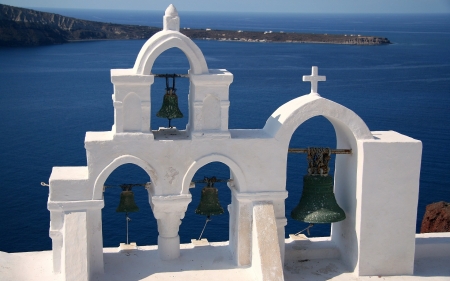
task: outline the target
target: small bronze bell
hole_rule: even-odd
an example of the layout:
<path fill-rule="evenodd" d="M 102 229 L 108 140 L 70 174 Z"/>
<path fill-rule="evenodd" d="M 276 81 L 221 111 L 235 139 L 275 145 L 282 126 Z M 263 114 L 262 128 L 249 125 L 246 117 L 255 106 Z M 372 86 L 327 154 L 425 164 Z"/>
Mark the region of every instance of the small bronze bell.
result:
<path fill-rule="evenodd" d="M 205 181 L 209 184 L 202 189 L 201 199 L 199 204 L 195 212 L 196 214 L 208 216 L 215 215 L 220 215 L 224 213 L 224 209 L 220 204 L 218 196 L 218 189 L 214 187 L 214 183 L 216 180 L 215 176 L 209 179 L 205 177 Z"/>
<path fill-rule="evenodd" d="M 129 185 L 121 185 L 122 190 L 121 195 L 119 206 L 117 207 L 116 212 L 123 212 L 127 213 L 131 212 L 135 212 L 139 211 L 139 209 L 135 202 L 134 198 L 134 194 L 131 190 L 131 186 Z"/>
<path fill-rule="evenodd" d="M 308 175 L 305 175 L 303 179 L 303 192 L 299 204 L 291 211 L 291 217 L 296 220 L 309 223 L 329 223 L 336 222 L 346 219 L 345 211 L 337 204 L 333 190 L 333 177 L 328 175 L 329 171 L 328 163 L 331 158 L 331 149 L 327 148 L 308 148 L 308 160 L 309 164 L 308 169 Z"/>
<path fill-rule="evenodd" d="M 161 108 L 156 114 L 157 117 L 163 118 L 167 118 L 169 121 L 169 128 L 171 128 L 171 120 L 176 118 L 180 118 L 184 117 L 178 106 L 178 98 L 176 94 L 175 81 L 175 74 L 173 77 L 173 86 L 169 88 L 168 82 L 168 78 L 166 75 L 166 92 L 163 99 L 163 103 Z"/>

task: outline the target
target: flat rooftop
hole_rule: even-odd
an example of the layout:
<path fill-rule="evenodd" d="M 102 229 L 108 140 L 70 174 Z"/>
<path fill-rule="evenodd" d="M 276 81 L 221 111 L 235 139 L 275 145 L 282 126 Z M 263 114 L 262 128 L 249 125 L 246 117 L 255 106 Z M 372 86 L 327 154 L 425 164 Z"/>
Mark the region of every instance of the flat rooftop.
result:
<path fill-rule="evenodd" d="M 138 246 L 136 250 L 122 251 L 117 248 L 104 248 L 105 274 L 93 277 L 93 280 L 104 281 L 126 281 L 143 280 L 147 281 L 154 280 L 162 281 L 171 280 L 193 280 L 197 281 L 226 280 L 234 281 L 243 280 L 256 280 L 251 267 L 236 268 L 228 248 L 228 242 L 213 242 L 203 246 L 197 246 L 191 243 L 181 245 L 181 254 L 179 259 L 171 261 L 161 261 L 158 255 L 157 246 Z M 407 281 L 424 280 L 450 280 L 450 255 L 443 257 L 422 257 L 416 258 L 414 276 L 372 276 L 358 277 L 351 273 L 338 258 L 324 259 L 310 259 L 299 260 L 292 251 L 296 251 L 297 246 L 292 240 L 286 239 L 286 259 L 284 267 L 285 281 L 304 280 L 343 280 L 403 280 Z M 0 252 L 0 280 L 54 281 L 62 280 L 62 275 L 52 275 L 52 251 L 37 252 L 11 253 Z"/>

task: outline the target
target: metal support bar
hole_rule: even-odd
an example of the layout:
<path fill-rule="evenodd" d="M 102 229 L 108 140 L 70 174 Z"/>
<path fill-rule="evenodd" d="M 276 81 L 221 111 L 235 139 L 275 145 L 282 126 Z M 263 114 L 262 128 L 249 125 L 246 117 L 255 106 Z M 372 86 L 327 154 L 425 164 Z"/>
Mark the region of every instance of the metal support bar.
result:
<path fill-rule="evenodd" d="M 331 149 L 331 154 L 352 154 L 352 149 Z M 308 148 L 289 148 L 288 151 L 288 153 L 308 153 Z"/>
<path fill-rule="evenodd" d="M 177 77 L 182 78 L 189 78 L 189 74 L 152 74 L 154 77 L 159 78 L 173 78 Z"/>

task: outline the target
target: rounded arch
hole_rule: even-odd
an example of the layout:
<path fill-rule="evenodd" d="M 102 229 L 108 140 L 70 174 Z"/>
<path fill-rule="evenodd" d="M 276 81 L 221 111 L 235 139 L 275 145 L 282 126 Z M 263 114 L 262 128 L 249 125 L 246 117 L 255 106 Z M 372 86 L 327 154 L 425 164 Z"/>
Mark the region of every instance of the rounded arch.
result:
<path fill-rule="evenodd" d="M 264 131 L 285 144 L 289 144 L 291 138 L 295 130 L 305 121 L 313 117 L 322 115 L 330 121 L 333 125 L 338 139 L 344 135 L 348 136 L 352 134 L 355 140 L 364 139 L 372 139 L 373 137 L 365 122 L 355 113 L 351 110 L 339 104 L 319 96 L 305 95 L 288 102 L 278 108 L 265 123 Z"/>
<path fill-rule="evenodd" d="M 190 73 L 195 74 L 207 74 L 209 73 L 205 58 L 203 54 L 199 48 L 191 39 L 177 31 L 161 31 L 152 36 L 144 45 L 141 49 L 135 62 L 134 69 L 135 73 L 141 75 L 150 74 L 152 68 L 155 61 L 161 53 L 171 48 L 178 48 L 186 54 L 190 65 Z"/>
<path fill-rule="evenodd" d="M 191 181 L 198 169 L 212 162 L 220 162 L 226 165 L 230 168 L 232 175 L 233 175 L 234 185 L 237 191 L 242 190 L 245 183 L 245 179 L 244 174 L 242 170 L 238 164 L 231 159 L 223 155 L 219 154 L 211 154 L 209 155 L 203 156 L 194 161 L 187 170 L 187 171 L 183 178 L 182 187 L 182 194 L 189 194 L 189 189 Z"/>
<path fill-rule="evenodd" d="M 152 181 L 157 179 L 156 171 L 150 164 L 143 160 L 137 157 L 130 155 L 124 155 L 115 159 L 110 163 L 100 172 L 95 181 L 94 186 L 93 196 L 93 200 L 102 200 L 103 186 L 109 175 L 117 168 L 122 165 L 127 164 L 134 164 L 138 166 L 144 170 L 148 174 Z"/>

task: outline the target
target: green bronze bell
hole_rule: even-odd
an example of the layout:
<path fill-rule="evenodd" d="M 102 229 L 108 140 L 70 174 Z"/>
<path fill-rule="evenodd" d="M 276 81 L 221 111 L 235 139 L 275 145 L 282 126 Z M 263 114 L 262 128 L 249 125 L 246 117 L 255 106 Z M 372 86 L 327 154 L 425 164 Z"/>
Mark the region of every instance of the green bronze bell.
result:
<path fill-rule="evenodd" d="M 296 220 L 309 223 L 330 223 L 344 220 L 346 217 L 345 213 L 341 207 L 337 204 L 333 190 L 333 177 L 329 175 L 324 176 L 320 175 L 305 175 L 303 179 L 304 185 L 302 195 L 299 204 L 291 211 L 291 217 Z"/>
<path fill-rule="evenodd" d="M 214 187 L 214 182 L 216 182 L 216 177 L 206 178 L 204 179 L 208 183 L 207 186 L 202 189 L 201 199 L 199 204 L 195 212 L 195 213 L 200 215 L 204 215 L 208 217 L 212 215 L 220 215 L 224 213 L 224 210 L 220 204 L 218 196 L 218 189 Z"/>
<path fill-rule="evenodd" d="M 139 211 L 139 209 L 135 202 L 134 198 L 134 194 L 131 190 L 131 187 L 127 185 L 121 185 L 122 189 L 119 206 L 117 207 L 116 212 L 124 212 L 126 213 L 131 212 L 135 212 Z"/>
<path fill-rule="evenodd" d="M 175 81 L 175 75 L 173 78 L 173 86 L 169 88 L 167 77 L 166 78 L 166 92 L 163 99 L 163 103 L 161 108 L 156 114 L 157 117 L 163 118 L 167 118 L 169 121 L 169 126 L 171 129 L 171 120 L 176 118 L 180 118 L 184 117 L 178 106 L 178 98 L 176 94 Z"/>

